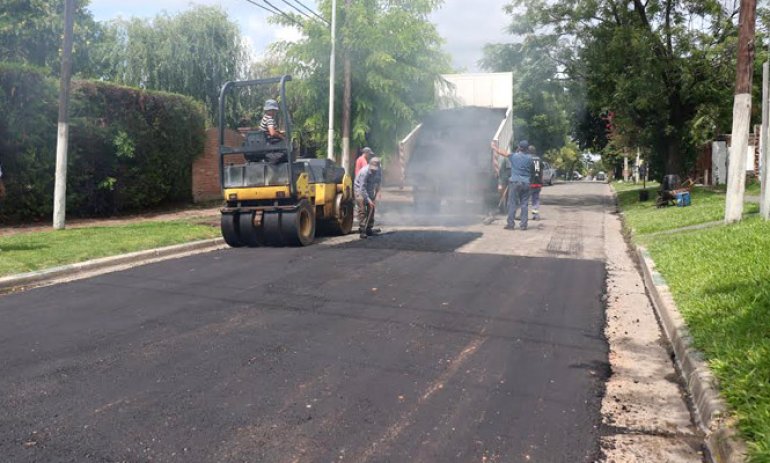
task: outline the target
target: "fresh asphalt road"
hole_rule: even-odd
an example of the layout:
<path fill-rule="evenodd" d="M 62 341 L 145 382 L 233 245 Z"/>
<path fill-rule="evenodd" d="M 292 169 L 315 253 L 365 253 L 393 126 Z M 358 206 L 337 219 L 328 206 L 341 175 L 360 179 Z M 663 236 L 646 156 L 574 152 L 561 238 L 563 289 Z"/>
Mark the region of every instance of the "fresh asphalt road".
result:
<path fill-rule="evenodd" d="M 400 230 L 368 241 L 320 245 L 302 249 L 234 249 L 182 258 L 0 298 L 0 460 L 11 462 L 552 462 L 590 462 L 599 457 L 600 402 L 607 373 L 608 348 L 603 336 L 604 312 L 601 300 L 605 274 L 604 262 L 597 259 L 535 257 L 454 251 L 490 237 L 459 227 L 436 230 Z"/>

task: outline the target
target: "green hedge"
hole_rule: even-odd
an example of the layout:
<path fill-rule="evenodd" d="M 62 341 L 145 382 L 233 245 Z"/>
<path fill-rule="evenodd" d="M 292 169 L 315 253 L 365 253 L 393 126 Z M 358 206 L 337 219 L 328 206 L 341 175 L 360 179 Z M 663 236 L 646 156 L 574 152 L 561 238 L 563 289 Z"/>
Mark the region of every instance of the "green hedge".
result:
<path fill-rule="evenodd" d="M 201 104 L 185 96 L 118 86 L 104 82 L 74 81 L 72 85 L 68 163 L 67 212 L 69 216 L 101 216 L 148 209 L 170 204 L 186 202 L 192 198 L 192 162 L 203 150 L 205 122 L 205 113 Z M 0 205 L 0 222 L 48 219 L 52 213 L 56 141 L 58 83 L 40 69 L 14 64 L 0 63 L 0 158 L 8 195 Z"/>

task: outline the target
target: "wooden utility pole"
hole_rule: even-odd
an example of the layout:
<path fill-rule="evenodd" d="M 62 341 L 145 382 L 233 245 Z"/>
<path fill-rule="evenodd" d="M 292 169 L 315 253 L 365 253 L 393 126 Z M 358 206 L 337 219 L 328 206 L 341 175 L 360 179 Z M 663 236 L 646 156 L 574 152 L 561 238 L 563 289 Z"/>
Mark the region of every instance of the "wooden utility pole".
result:
<path fill-rule="evenodd" d="M 349 47 L 352 42 L 351 37 L 345 37 L 346 47 L 344 53 L 344 74 L 343 78 L 344 84 L 343 94 L 342 133 L 342 155 L 341 166 L 345 168 L 346 172 L 350 172 L 351 163 L 350 160 L 350 137 L 352 97 L 352 75 L 350 53 Z M 351 12 L 350 5 L 352 0 L 345 0 L 346 14 L 346 24 Z M 346 27 L 345 31 L 350 31 L 350 27 Z"/>
<path fill-rule="evenodd" d="M 725 223 L 739 222 L 742 218 L 746 171 L 746 161 L 750 123 L 752 76 L 756 14 L 756 0 L 741 0 L 739 27 L 739 43 L 737 63 L 736 85 L 733 110 L 732 145 L 729 156 L 727 191 L 725 207 Z"/>
<path fill-rule="evenodd" d="M 65 228 L 66 204 L 67 161 L 69 120 L 68 113 L 72 64 L 71 58 L 73 43 L 73 35 L 75 0 L 65 0 L 64 15 L 64 30 L 61 65 L 57 141 L 55 179 L 53 226 L 55 230 L 60 230 Z"/>

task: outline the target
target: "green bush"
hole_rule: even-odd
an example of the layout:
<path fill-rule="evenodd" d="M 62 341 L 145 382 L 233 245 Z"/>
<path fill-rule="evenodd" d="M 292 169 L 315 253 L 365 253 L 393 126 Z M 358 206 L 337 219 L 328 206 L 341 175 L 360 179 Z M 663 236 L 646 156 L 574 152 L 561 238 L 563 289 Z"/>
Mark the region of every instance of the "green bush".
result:
<path fill-rule="evenodd" d="M 72 86 L 68 164 L 67 211 L 70 216 L 100 216 L 147 209 L 169 204 L 189 201 L 192 196 L 191 181 L 193 160 L 203 151 L 205 120 L 203 106 L 188 97 L 119 86 L 103 82 L 75 81 Z M 0 206 L 0 221 L 35 220 L 50 217 L 52 212 L 57 122 L 57 82 L 46 77 L 43 71 L 31 67 L 0 63 L 0 157 L 9 194 Z"/>

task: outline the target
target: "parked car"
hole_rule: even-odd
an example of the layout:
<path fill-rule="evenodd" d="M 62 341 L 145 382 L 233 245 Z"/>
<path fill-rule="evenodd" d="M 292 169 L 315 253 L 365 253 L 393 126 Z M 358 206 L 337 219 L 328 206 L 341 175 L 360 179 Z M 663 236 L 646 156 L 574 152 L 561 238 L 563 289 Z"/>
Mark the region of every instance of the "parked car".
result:
<path fill-rule="evenodd" d="M 576 171 L 574 171 L 572 177 L 573 180 L 581 180 L 585 177 L 583 175 Z"/>
<path fill-rule="evenodd" d="M 601 171 L 596 174 L 595 179 L 597 181 L 606 181 L 606 173 L 602 171 Z"/>

